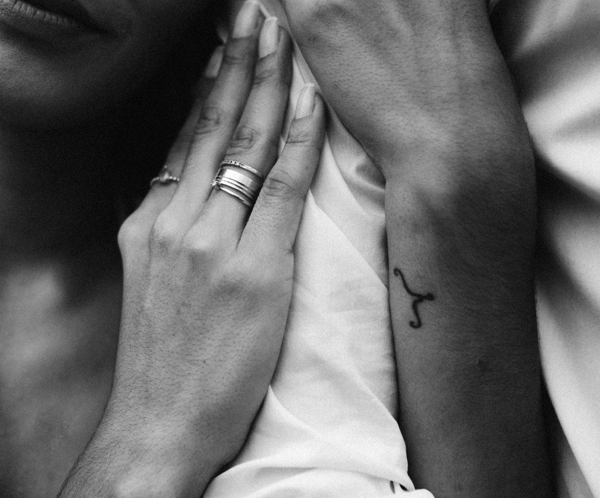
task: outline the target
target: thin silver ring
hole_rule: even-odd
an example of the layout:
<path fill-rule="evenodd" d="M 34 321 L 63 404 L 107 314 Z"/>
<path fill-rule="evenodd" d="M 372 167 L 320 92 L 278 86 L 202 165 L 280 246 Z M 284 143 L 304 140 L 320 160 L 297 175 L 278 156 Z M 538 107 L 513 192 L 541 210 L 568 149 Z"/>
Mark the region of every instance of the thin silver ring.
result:
<path fill-rule="evenodd" d="M 233 180 L 227 178 L 223 178 L 219 183 L 219 187 L 224 185 L 234 189 L 245 196 L 249 201 L 253 203 L 256 201 L 257 195 L 256 193 L 242 184 Z"/>
<path fill-rule="evenodd" d="M 264 181 L 264 176 L 261 172 L 250 166 L 246 164 L 236 160 L 224 160 L 220 165 L 221 167 L 226 166 L 233 166 L 247 171 L 253 174 L 258 177 L 262 181 Z"/>
<path fill-rule="evenodd" d="M 171 183 L 178 183 L 180 180 L 180 178 L 171 174 L 166 164 L 160 171 L 158 176 L 154 178 L 150 181 L 150 187 L 152 187 L 156 184 L 167 185 Z"/>
<path fill-rule="evenodd" d="M 222 191 L 234 197 L 244 204 L 246 206 L 252 208 L 254 204 L 254 203 L 250 201 L 242 195 L 237 192 L 234 188 L 231 188 L 225 185 L 221 185 L 216 189 Z"/>

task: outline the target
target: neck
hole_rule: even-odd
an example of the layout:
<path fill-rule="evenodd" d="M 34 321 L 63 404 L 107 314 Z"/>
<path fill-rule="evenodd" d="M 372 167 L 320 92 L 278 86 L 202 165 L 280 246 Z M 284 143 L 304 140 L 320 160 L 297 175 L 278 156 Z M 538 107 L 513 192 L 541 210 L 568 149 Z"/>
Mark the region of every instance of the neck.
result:
<path fill-rule="evenodd" d="M 149 179 L 158 172 L 168 149 L 186 115 L 195 75 L 210 54 L 213 39 L 211 30 L 205 30 L 206 34 L 187 52 L 141 89 L 119 111 L 114 108 L 107 112 L 108 116 L 88 125 L 60 131 L 23 129 L 0 120 L 0 273 L 11 261 L 26 262 L 37 261 L 45 263 L 50 259 L 69 261 L 86 259 L 97 265 L 99 252 L 115 254 L 110 261 L 119 262 L 116 235 L 122 220 L 147 191 Z M 193 55 L 194 65 L 189 62 Z"/>
<path fill-rule="evenodd" d="M 159 87 L 117 110 L 112 109 L 105 118 L 76 128 L 57 131 L 25 129 L 0 121 L 0 275 L 22 267 L 35 265 L 47 268 L 49 264 L 66 276 L 72 289 L 79 289 L 81 285 L 89 286 L 107 276 L 120 276 L 120 257 L 117 245 L 117 234 L 120 224 L 147 192 L 149 180 L 159 169 L 186 113 L 187 105 L 181 96 L 184 92 L 161 99 L 163 87 Z"/>
<path fill-rule="evenodd" d="M 24 267 L 53 267 L 64 275 L 67 286 L 77 293 L 110 275 L 117 275 L 120 263 L 115 239 L 119 224 L 118 204 L 110 180 L 111 171 L 116 163 L 111 153 L 116 137 L 99 123 L 84 129 L 59 131 L 34 131 L 20 129 L 0 123 L 0 274 L 6 274 Z"/>
<path fill-rule="evenodd" d="M 5 257 L 61 252 L 64 248 L 101 242 L 100 238 L 111 230 L 109 226 L 117 221 L 116 200 L 111 190 L 109 177 L 114 158 L 108 151 L 115 150 L 111 145 L 115 138 L 99 124 L 83 129 L 59 131 L 32 131 L 0 124 L 0 249 Z"/>

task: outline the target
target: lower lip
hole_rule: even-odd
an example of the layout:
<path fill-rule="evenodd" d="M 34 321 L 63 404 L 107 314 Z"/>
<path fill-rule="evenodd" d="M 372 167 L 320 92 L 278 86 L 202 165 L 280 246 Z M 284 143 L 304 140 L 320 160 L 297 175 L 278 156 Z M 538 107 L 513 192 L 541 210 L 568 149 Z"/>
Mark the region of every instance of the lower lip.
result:
<path fill-rule="evenodd" d="M 56 13 L 43 10 L 20 0 L 0 0 L 0 22 L 6 26 L 23 34 L 37 38 L 50 39 L 78 36 L 84 34 L 94 33 L 95 31 L 69 17 Z"/>

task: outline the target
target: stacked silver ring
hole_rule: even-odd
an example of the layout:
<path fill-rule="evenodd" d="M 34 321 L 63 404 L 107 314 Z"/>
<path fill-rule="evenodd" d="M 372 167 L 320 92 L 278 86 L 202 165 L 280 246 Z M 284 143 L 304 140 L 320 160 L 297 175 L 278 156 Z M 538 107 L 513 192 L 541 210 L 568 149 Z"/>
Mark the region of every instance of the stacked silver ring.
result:
<path fill-rule="evenodd" d="M 243 163 L 233 160 L 225 160 L 220 164 L 220 168 L 217 173 L 212 183 L 212 187 L 217 190 L 220 190 L 236 198 L 246 206 L 251 207 L 254 205 L 264 182 L 264 176 L 257 170 Z"/>

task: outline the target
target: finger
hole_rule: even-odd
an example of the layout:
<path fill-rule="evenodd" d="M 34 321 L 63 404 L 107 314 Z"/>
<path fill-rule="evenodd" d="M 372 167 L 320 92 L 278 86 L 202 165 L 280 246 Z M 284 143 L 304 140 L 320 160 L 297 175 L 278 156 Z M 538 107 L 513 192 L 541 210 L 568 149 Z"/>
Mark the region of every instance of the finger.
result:
<path fill-rule="evenodd" d="M 212 179 L 242 114 L 251 89 L 257 52 L 260 10 L 255 2 L 250 1 L 245 3 L 238 15 L 232 35 L 226 44 L 221 68 L 212 90 L 201 110 L 200 116 L 194 128 L 192 141 L 177 190 L 164 214 L 177 219 L 180 225 L 188 228 L 196 220 L 203 205 L 210 192 Z"/>
<path fill-rule="evenodd" d="M 267 175 L 277 158 L 284 117 L 288 99 L 292 73 L 291 56 L 291 40 L 285 31 L 279 27 L 277 19 L 273 17 L 266 20 L 262 29 L 259 44 L 259 52 L 260 58 L 257 64 L 253 86 L 249 99 L 239 124 L 228 147 L 225 159 L 238 161 L 246 164 L 259 171 L 263 178 Z M 205 207 L 207 219 L 213 219 L 220 224 L 222 230 L 234 235 L 237 242 L 245 224 L 250 208 L 225 191 L 213 190 Z M 232 173 L 257 178 L 240 169 Z M 223 219 L 227 219 L 227 223 L 223 223 Z"/>
<path fill-rule="evenodd" d="M 219 46 L 215 49 L 197 86 L 196 97 L 186 120 L 168 154 L 165 164 L 172 176 L 180 177 L 193 138 L 195 126 L 199 118 L 202 106 L 219 71 L 223 58 L 223 47 Z M 178 183 L 171 183 L 167 185 L 156 184 L 151 188 L 139 209 L 143 212 L 145 217 L 154 220 L 159 213 L 169 204 Z"/>
<path fill-rule="evenodd" d="M 223 60 L 224 52 L 224 46 L 219 46 L 215 50 L 206 68 L 203 76 L 200 80 L 196 88 L 196 98 L 187 119 L 171 149 L 167 158 L 166 164 L 171 172 L 174 176 L 181 177 L 184 165 L 190 150 L 194 135 L 194 130 L 199 119 L 203 107 L 213 86 Z"/>
<path fill-rule="evenodd" d="M 305 197 L 312 181 L 319 158 L 325 135 L 325 109 L 322 99 L 316 94 L 314 85 L 305 85 L 298 100 L 295 117 L 291 125 L 286 144 L 279 159 L 267 177 L 238 244 L 238 251 L 255 253 L 260 250 L 267 258 L 275 251 L 281 254 L 287 254 L 292 251 L 300 221 Z"/>
<path fill-rule="evenodd" d="M 201 113 L 202 107 L 207 99 L 213 86 L 223 59 L 224 51 L 224 46 L 220 46 L 215 49 L 208 63 L 204 73 L 197 86 L 195 99 L 189 114 L 176 140 L 170 150 L 165 164 L 167 165 L 172 175 L 179 177 L 182 175 L 184 164 L 187 158 L 194 135 L 195 128 Z"/>
<path fill-rule="evenodd" d="M 224 46 L 220 44 L 214 51 L 207 65 L 203 75 L 196 89 L 196 96 L 203 104 L 207 99 L 214 86 L 216 80 L 220 71 L 224 55 Z"/>

